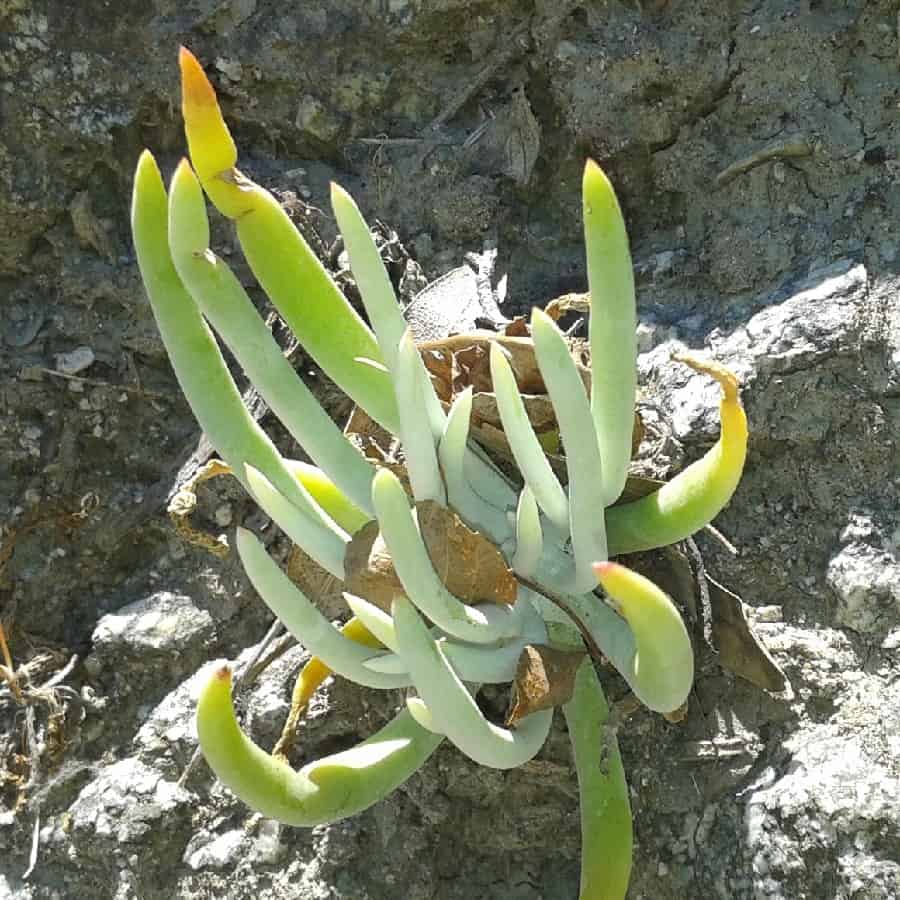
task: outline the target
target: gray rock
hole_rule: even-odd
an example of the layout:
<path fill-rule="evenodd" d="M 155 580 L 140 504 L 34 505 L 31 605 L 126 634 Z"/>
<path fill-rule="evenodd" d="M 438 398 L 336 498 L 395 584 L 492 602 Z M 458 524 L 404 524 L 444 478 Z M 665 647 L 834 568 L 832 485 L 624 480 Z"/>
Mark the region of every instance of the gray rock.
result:
<path fill-rule="evenodd" d="M 492 284 L 493 270 L 496 250 L 488 249 L 484 253 L 467 255 L 468 265 L 457 267 L 429 284 L 415 296 L 404 312 L 415 340 L 421 342 L 439 339 L 450 334 L 472 332 L 490 323 L 497 329 L 508 321 L 499 310 L 496 292 Z"/>
<path fill-rule="evenodd" d="M 247 836 L 243 829 L 226 832 L 199 846 L 193 840 L 185 850 L 184 860 L 190 869 L 194 871 L 205 868 L 219 868 L 234 867 L 238 860 L 242 847 L 247 840 Z"/>
<path fill-rule="evenodd" d="M 891 555 L 866 544 L 853 543 L 841 549 L 839 553 L 830 560 L 827 572 L 828 581 L 838 597 L 839 607 L 836 619 L 841 624 L 863 633 L 882 632 L 900 621 L 900 563 Z"/>
<path fill-rule="evenodd" d="M 69 810 L 72 827 L 76 833 L 91 834 L 102 839 L 112 846 L 130 843 L 147 835 L 148 831 L 156 828 L 176 810 L 190 802 L 190 795 L 172 781 L 168 781 L 157 771 L 132 758 L 126 758 L 101 770 L 99 776 L 83 789 Z"/>
<path fill-rule="evenodd" d="M 835 735 L 829 726 L 796 735 L 786 744 L 791 759 L 782 772 L 767 770 L 747 794 L 744 822 L 755 881 L 753 898 L 864 897 L 868 900 L 888 900 L 900 895 L 900 858 L 895 851 L 900 844 L 900 780 L 892 770 L 870 755 L 860 736 Z"/>
<path fill-rule="evenodd" d="M 729 367 L 744 382 L 746 394 L 768 393 L 777 402 L 780 394 L 781 378 L 856 352 L 863 326 L 861 312 L 867 288 L 866 268 L 845 259 L 823 269 L 796 285 L 786 298 L 781 288 L 771 297 L 759 297 L 752 305 L 760 309 L 745 322 L 732 329 L 718 328 L 708 334 L 704 350 Z M 652 380 L 666 397 L 666 406 L 673 411 L 672 423 L 678 439 L 714 440 L 718 432 L 718 386 L 709 378 L 670 361 L 672 353 L 693 349 L 680 340 L 670 338 L 639 357 L 639 370 L 643 380 Z M 810 413 L 770 418 L 766 425 L 773 437 L 803 434 L 806 439 L 821 437 L 828 421 Z"/>
<path fill-rule="evenodd" d="M 781 609 L 755 622 L 794 690 L 775 699 L 733 679 L 703 655 L 688 718 L 677 726 L 637 713 L 621 731 L 637 830 L 632 897 L 829 900 L 896 897 L 897 613 L 881 579 L 897 557 L 900 334 L 897 263 L 896 3 L 892 0 L 804 4 L 775 0 L 747 9 L 715 1 L 607 3 L 317 0 L 299 4 L 157 0 L 113 21 L 99 0 L 44 5 L 0 1 L 3 71 L 15 73 L 0 128 L 0 385 L 0 523 L 17 531 L 14 552 L 3 565 L 4 611 L 14 613 L 13 661 L 91 650 L 67 681 L 94 694 L 79 739 L 60 747 L 60 778 L 47 771 L 14 818 L 0 815 L 0 894 L 24 900 L 223 898 L 230 900 L 472 900 L 570 900 L 577 895 L 578 813 L 566 737 L 560 726 L 535 764 L 507 774 L 479 770 L 448 747 L 386 803 L 350 821 L 310 832 L 261 822 L 197 766 L 188 802 L 160 803 L 192 752 L 193 673 L 212 657 L 236 658 L 265 633 L 269 620 L 234 564 L 178 542 L 165 520 L 165 499 L 198 434 L 164 354 L 135 266 L 126 210 L 134 161 L 144 143 L 156 152 L 166 176 L 185 148 L 177 114 L 176 41 L 194 48 L 219 89 L 246 170 L 288 200 L 287 187 L 310 200 L 301 223 L 313 242 L 335 238 L 327 201 L 329 179 L 341 181 L 369 213 L 415 244 L 429 284 L 493 240 L 511 314 L 586 285 L 578 196 L 584 155 L 600 159 L 615 183 L 630 231 L 642 317 L 661 324 L 642 347 L 642 393 L 675 428 L 661 451 L 666 466 L 696 458 L 717 437 L 717 389 L 667 360 L 673 346 L 709 351 L 741 371 L 751 430 L 750 458 L 741 488 L 716 525 L 739 549 L 734 557 L 704 533 L 697 537 L 709 571 L 752 606 Z M 391 715 L 400 698 L 357 691 L 336 680 L 317 694 L 294 753 L 297 765 L 368 735 Z M 92 635 L 111 598 L 148 598 L 165 585 L 213 615 L 217 628 L 188 626 L 186 644 L 154 631 L 133 642 L 121 632 Z M 242 718 L 263 746 L 276 737 L 303 651 L 294 649 L 238 701 Z M 56 354 L 87 346 L 104 366 L 79 407 L 81 383 L 41 374 Z M 763 160 L 717 185 L 717 174 L 785 136 L 806 142 L 809 156 Z M 220 864 L 191 869 L 185 856 L 243 828 L 248 839 Z M 347 411 L 297 349 L 291 357 L 338 420 Z M 225 500 L 245 524 L 249 501 L 219 484 L 207 488 L 207 521 Z M 442 299 L 448 322 L 480 286 L 471 277 Z M 0 702 L 0 735 L 16 735 L 22 709 Z M 24 885 L 38 805 L 42 824 L 37 867 Z M 234 229 L 212 216 L 213 246 L 229 251 Z M 417 270 L 391 272 L 405 296 L 421 286 Z M 262 299 L 238 253 L 228 256 L 254 299 Z M 66 518 L 88 494 L 100 500 L 84 519 Z M 520 85 L 531 111 L 522 118 L 508 102 Z M 608 677 L 609 697 L 620 699 L 622 684 Z M 439 132 L 429 124 L 451 108 Z M 272 428 L 283 451 L 297 452 Z"/>
<path fill-rule="evenodd" d="M 92 636 L 94 654 L 106 665 L 115 664 L 124 657 L 140 658 L 144 660 L 173 658 L 186 654 L 196 655 L 201 652 L 214 633 L 214 622 L 209 613 L 199 608 L 189 597 L 166 591 L 159 591 L 127 605 L 118 611 L 104 616 L 99 620 Z"/>
<path fill-rule="evenodd" d="M 152 710 L 135 735 L 134 746 L 141 758 L 159 768 L 180 772 L 187 763 L 197 746 L 197 739 L 194 715 L 199 692 L 214 670 L 221 665 L 222 660 L 214 660 L 207 663 L 169 694 Z"/>
<path fill-rule="evenodd" d="M 794 289 L 787 299 L 769 304 L 750 318 L 746 325 L 726 337 L 712 336 L 712 343 L 718 356 L 727 361 L 740 361 L 745 372 L 753 368 L 758 375 L 784 374 L 808 368 L 830 356 L 847 354 L 856 351 L 863 324 L 863 300 L 869 283 L 866 268 L 849 260 L 842 260 L 812 273 Z"/>
<path fill-rule="evenodd" d="M 317 139 L 327 143 L 335 138 L 343 127 L 340 118 L 331 111 L 318 99 L 311 95 L 307 94 L 299 99 L 295 116 L 295 125 L 297 129 L 308 134 Z"/>

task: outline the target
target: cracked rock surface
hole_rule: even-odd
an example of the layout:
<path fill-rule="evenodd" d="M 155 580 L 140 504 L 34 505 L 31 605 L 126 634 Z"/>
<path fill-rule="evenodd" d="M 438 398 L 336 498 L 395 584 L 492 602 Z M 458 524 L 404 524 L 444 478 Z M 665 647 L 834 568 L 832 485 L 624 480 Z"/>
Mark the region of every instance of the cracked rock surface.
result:
<path fill-rule="evenodd" d="M 511 316 L 586 285 L 579 210 L 582 160 L 591 153 L 613 178 L 628 220 L 639 290 L 641 395 L 670 426 L 661 459 L 679 465 L 698 457 L 716 437 L 716 389 L 669 358 L 674 349 L 710 352 L 741 374 L 752 436 L 747 471 L 737 495 L 716 523 L 738 554 L 706 532 L 696 538 L 708 573 L 744 598 L 751 624 L 789 680 L 788 690 L 773 696 L 723 670 L 697 622 L 698 676 L 687 719 L 677 726 L 640 711 L 620 731 L 637 836 L 631 899 L 890 900 L 900 895 L 900 250 L 898 22 L 895 0 L 720 2 L 369 0 L 133 2 L 0 0 L 0 611 L 15 662 L 41 692 L 28 710 L 0 688 L 0 896 L 24 900 L 222 898 L 265 900 L 569 900 L 578 894 L 578 793 L 561 716 L 539 758 L 515 772 L 481 770 L 447 746 L 390 799 L 349 821 L 304 832 L 253 816 L 198 765 L 179 783 L 193 752 L 192 703 L 213 659 L 248 661 L 271 623 L 232 555 L 216 557 L 181 540 L 166 515 L 166 500 L 196 466 L 199 434 L 174 380 L 140 285 L 127 225 L 130 177 L 141 147 L 152 147 L 168 173 L 184 151 L 178 109 L 176 45 L 189 45 L 214 79 L 249 173 L 274 190 L 332 271 L 343 267 L 327 200 L 332 178 L 352 192 L 370 221 L 379 220 L 387 266 L 406 302 L 425 283 L 457 270 L 461 305 Z M 333 682 L 315 698 L 292 754 L 296 765 L 355 743 L 385 723 L 402 698 Z M 290 646 L 249 684 L 239 706 L 252 737 L 269 748 L 278 737 L 303 649 Z M 232 482 L 218 478 L 200 486 L 194 525 L 216 536 L 241 523 L 263 532 L 272 552 L 285 562 L 289 549 Z M 329 410 L 341 418 L 347 407 L 301 352 L 291 357 Z M 213 244 L 223 255 L 236 250 L 230 227 L 214 219 Z M 268 415 L 263 420 L 288 456 L 299 453 Z M 249 290 L 256 290 L 236 251 L 229 258 Z M 604 676 L 612 700 L 625 695 L 623 682 Z"/>

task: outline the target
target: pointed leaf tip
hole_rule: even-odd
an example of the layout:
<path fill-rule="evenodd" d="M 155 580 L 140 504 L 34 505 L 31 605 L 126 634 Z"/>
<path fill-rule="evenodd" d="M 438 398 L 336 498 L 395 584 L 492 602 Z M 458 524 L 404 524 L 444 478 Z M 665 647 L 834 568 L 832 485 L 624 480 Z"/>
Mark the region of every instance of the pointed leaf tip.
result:
<path fill-rule="evenodd" d="M 149 149 L 144 149 L 141 153 L 138 160 L 135 171 L 135 184 L 144 183 L 146 179 L 151 179 L 155 183 L 162 184 L 162 176 L 155 158 Z"/>
<path fill-rule="evenodd" d="M 237 151 L 221 112 L 215 91 L 199 61 L 191 52 L 183 48 L 179 55 L 182 87 L 182 111 L 191 160 L 199 179 L 212 191 L 211 198 L 222 211 L 232 219 L 240 209 L 246 209 L 246 200 L 238 205 L 238 210 L 222 209 L 221 202 L 226 201 L 226 206 L 233 206 L 234 194 L 241 191 L 231 183 L 209 182 L 236 166 Z"/>
<path fill-rule="evenodd" d="M 227 664 L 223 664 L 214 671 L 213 678 L 217 681 L 230 685 L 232 677 L 231 667 Z"/>
<path fill-rule="evenodd" d="M 342 210 L 348 207 L 356 208 L 356 204 L 352 197 L 341 185 L 334 181 L 331 181 L 329 187 L 329 194 L 332 206 L 335 211 L 335 215 L 338 215 L 337 207 L 341 207 Z"/>
<path fill-rule="evenodd" d="M 610 181 L 605 171 L 595 160 L 588 158 L 585 162 L 583 177 L 585 184 L 592 182 L 611 187 Z"/>
<path fill-rule="evenodd" d="M 201 189 L 193 168 L 188 158 L 182 157 L 175 169 L 170 182 L 170 190 L 173 194 L 177 193 L 183 196 L 193 190 L 199 193 Z"/>
<path fill-rule="evenodd" d="M 198 59 L 190 50 L 183 46 L 179 49 L 179 64 L 182 80 L 182 97 L 184 106 L 189 108 L 204 105 L 213 105 L 217 103 L 215 91 Z"/>
<path fill-rule="evenodd" d="M 549 325 L 556 328 L 557 326 L 546 312 L 538 307 L 533 307 L 531 313 L 531 323 L 532 330 L 537 325 L 541 327 Z"/>
<path fill-rule="evenodd" d="M 635 576 L 638 574 L 632 572 L 622 565 L 618 563 L 610 561 L 601 561 L 593 563 L 593 569 L 601 586 L 611 594 L 615 593 L 623 576 Z"/>
<path fill-rule="evenodd" d="M 155 159 L 152 153 L 149 149 L 146 148 L 141 151 L 138 162 L 138 167 L 141 167 L 151 165 L 155 165 Z"/>

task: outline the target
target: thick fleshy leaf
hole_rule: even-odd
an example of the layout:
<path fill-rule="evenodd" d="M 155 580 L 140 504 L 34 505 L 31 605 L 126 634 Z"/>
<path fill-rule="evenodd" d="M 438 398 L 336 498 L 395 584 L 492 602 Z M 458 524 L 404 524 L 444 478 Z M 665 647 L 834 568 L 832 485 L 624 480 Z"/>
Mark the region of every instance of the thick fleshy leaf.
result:
<path fill-rule="evenodd" d="M 610 182 L 597 164 L 588 159 L 584 170 L 583 183 L 584 228 L 591 306 L 589 336 L 591 351 L 591 409 L 603 464 L 604 506 L 612 505 L 624 488 L 630 459 L 636 388 L 637 325 L 634 280 L 628 239 L 621 210 Z"/>
<path fill-rule="evenodd" d="M 596 564 L 595 569 L 600 583 L 628 623 L 633 633 L 636 647 L 632 667 L 634 682 L 640 685 L 639 699 L 652 710 L 665 713 L 678 709 L 687 699 L 693 684 L 694 666 L 693 651 L 688 634 L 680 614 L 666 594 L 649 579 L 617 563 L 604 562 Z"/>
<path fill-rule="evenodd" d="M 606 728 L 609 711 L 601 686 L 590 660 L 585 660 L 578 671 L 573 697 L 563 708 L 572 746 L 578 780 L 582 838 L 580 891 L 578 900 L 624 900 L 628 888 L 632 864 L 633 829 L 628 787 L 616 739 Z"/>
<path fill-rule="evenodd" d="M 477 762 L 493 768 L 513 768 L 533 758 L 546 740 L 552 718 L 552 710 L 546 710 L 529 715 L 515 731 L 499 727 L 486 720 L 468 690 L 450 666 L 438 642 L 434 641 L 412 604 L 404 597 L 394 602 L 393 615 L 401 655 L 409 666 L 417 692 L 428 708 L 435 727 L 465 753 Z"/>
<path fill-rule="evenodd" d="M 683 540 L 709 523 L 729 502 L 740 480 L 747 453 L 748 429 L 746 415 L 740 401 L 739 384 L 736 376 L 719 363 L 682 355 L 678 360 L 714 378 L 722 389 L 723 395 L 720 405 L 721 432 L 718 442 L 702 457 L 654 492 L 638 500 L 609 508 L 606 512 L 609 552 L 611 556 L 651 549 Z"/>
<path fill-rule="evenodd" d="M 407 711 L 401 711 L 393 721 L 367 740 L 353 748 L 307 764 L 298 772 L 259 748 L 241 729 L 236 719 L 231 696 L 231 672 L 227 666 L 219 666 L 201 691 L 197 709 L 197 727 L 201 750 L 214 773 L 238 797 L 259 813 L 290 825 L 308 827 L 337 821 L 360 812 L 387 796 L 422 766 L 440 743 L 442 737 L 420 727 Z"/>
<path fill-rule="evenodd" d="M 182 108 L 192 163 L 209 198 L 222 214 L 234 220 L 241 246 L 254 275 L 302 345 L 336 384 L 382 425 L 395 432 L 399 421 L 390 375 L 386 370 L 360 363 L 360 359 L 383 363 L 376 339 L 361 317 L 355 312 L 275 198 L 236 169 L 237 152 L 218 105 L 214 91 L 197 59 L 183 47 L 180 56 L 182 79 Z"/>

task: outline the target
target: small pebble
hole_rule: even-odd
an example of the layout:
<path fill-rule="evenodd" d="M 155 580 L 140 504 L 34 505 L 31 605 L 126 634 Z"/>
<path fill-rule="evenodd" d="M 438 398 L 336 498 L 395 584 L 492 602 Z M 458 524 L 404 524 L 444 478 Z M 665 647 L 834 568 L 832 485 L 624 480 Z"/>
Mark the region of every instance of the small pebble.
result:
<path fill-rule="evenodd" d="M 892 631 L 891 631 L 883 641 L 880 647 L 884 650 L 892 651 L 900 649 L 900 628 L 896 628 Z"/>
<path fill-rule="evenodd" d="M 227 527 L 233 522 L 233 512 L 231 504 L 227 503 L 223 503 L 215 509 L 214 516 L 215 522 L 221 527 Z"/>
<path fill-rule="evenodd" d="M 783 621 L 783 611 L 781 606 L 774 605 L 757 607 L 752 614 L 756 622 L 765 623 L 773 623 Z"/>
<path fill-rule="evenodd" d="M 38 366 L 23 366 L 19 373 L 19 379 L 23 381 L 34 381 L 39 382 L 44 380 L 44 373 L 42 368 Z"/>
<path fill-rule="evenodd" d="M 68 375 L 76 375 L 90 367 L 95 362 L 95 355 L 91 348 L 85 346 L 81 346 L 67 353 L 56 354 L 55 359 L 55 367 L 58 372 Z"/>
<path fill-rule="evenodd" d="M 83 666 L 89 677 L 94 678 L 98 677 L 102 670 L 103 666 L 102 662 L 95 654 L 89 654 L 84 660 Z"/>

